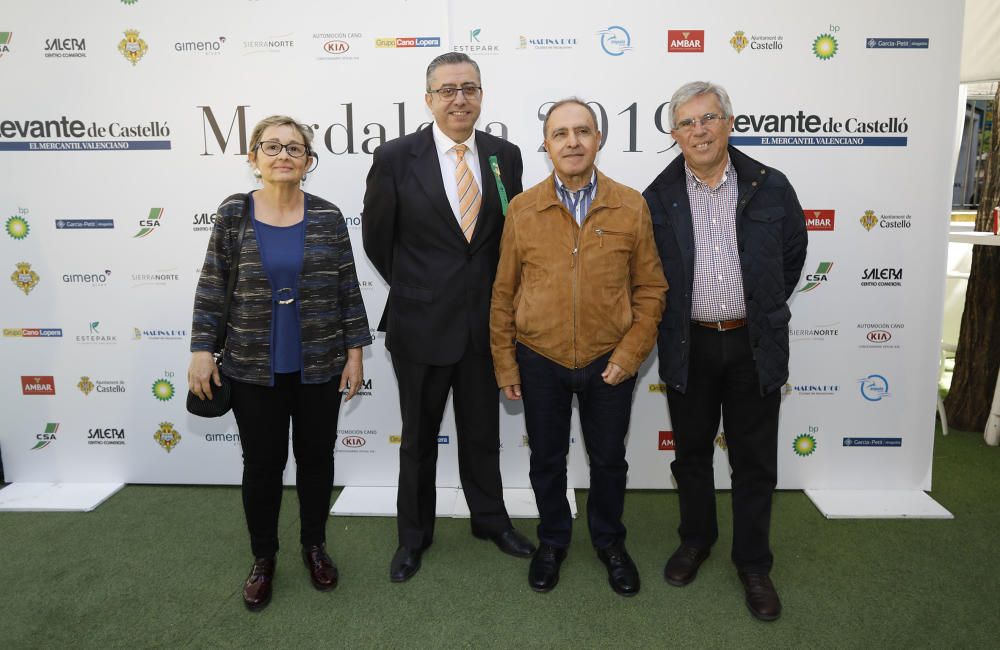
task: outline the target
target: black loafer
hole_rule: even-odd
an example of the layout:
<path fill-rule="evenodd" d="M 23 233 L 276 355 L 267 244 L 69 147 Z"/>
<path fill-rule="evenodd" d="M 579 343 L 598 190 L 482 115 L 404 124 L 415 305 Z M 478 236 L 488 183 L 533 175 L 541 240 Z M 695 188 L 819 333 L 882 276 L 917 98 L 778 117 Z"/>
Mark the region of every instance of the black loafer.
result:
<path fill-rule="evenodd" d="M 640 580 L 637 568 L 622 543 L 618 542 L 602 549 L 597 549 L 598 558 L 605 564 L 608 572 L 608 581 L 613 590 L 618 594 L 624 596 L 633 596 L 639 592 L 640 586 Z"/>
<path fill-rule="evenodd" d="M 527 558 L 532 556 L 536 550 L 534 545 L 527 538 L 512 527 L 501 532 L 492 534 L 479 531 L 474 529 L 472 534 L 479 539 L 488 539 L 494 542 L 499 549 L 505 553 L 516 557 Z"/>
<path fill-rule="evenodd" d="M 774 621 L 780 617 L 782 607 L 776 590 L 768 575 L 761 573 L 751 573 L 739 572 L 739 576 L 745 590 L 747 607 L 756 618 L 763 621 Z"/>
<path fill-rule="evenodd" d="M 261 610 L 269 604 L 272 594 L 272 586 L 275 569 L 275 557 L 255 559 L 250 573 L 244 583 L 242 590 L 243 601 L 247 609 L 255 612 Z"/>
<path fill-rule="evenodd" d="M 421 558 L 423 549 L 417 549 L 399 545 L 392 559 L 390 566 L 390 580 L 393 582 L 404 582 L 411 578 L 421 567 Z"/>
<path fill-rule="evenodd" d="M 710 555 L 710 547 L 699 547 L 682 543 L 669 559 L 664 567 L 664 578 L 670 584 L 676 586 L 685 586 L 694 580 L 700 566 Z"/>
<path fill-rule="evenodd" d="M 336 588 L 339 578 L 339 570 L 326 552 L 324 545 L 302 547 L 302 553 L 303 561 L 309 572 L 312 584 L 318 591 L 328 591 Z"/>
<path fill-rule="evenodd" d="M 567 550 L 563 548 L 558 548 L 542 543 L 534 554 L 529 569 L 529 585 L 536 592 L 545 593 L 550 591 L 558 584 L 560 567 L 567 554 Z"/>

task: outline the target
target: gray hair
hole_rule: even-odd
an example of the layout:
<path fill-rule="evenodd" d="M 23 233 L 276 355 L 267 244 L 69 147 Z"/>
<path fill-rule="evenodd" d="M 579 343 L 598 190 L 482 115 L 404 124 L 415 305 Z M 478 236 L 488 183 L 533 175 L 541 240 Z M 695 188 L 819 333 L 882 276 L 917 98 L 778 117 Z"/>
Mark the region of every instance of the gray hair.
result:
<path fill-rule="evenodd" d="M 598 121 L 594 109 L 581 98 L 573 96 L 555 102 L 548 110 L 543 121 L 542 130 L 543 128 L 543 138 L 547 136 L 547 124 L 552 113 L 558 108 L 567 104 L 576 104 L 585 108 L 591 116 L 595 131 L 599 131 Z"/>
<path fill-rule="evenodd" d="M 466 54 L 459 52 L 447 52 L 438 56 L 431 61 L 426 70 L 426 89 L 429 93 L 431 89 L 431 77 L 436 68 L 443 65 L 468 64 L 472 65 L 481 81 L 481 73 L 478 64 Z"/>
<path fill-rule="evenodd" d="M 697 96 L 712 93 L 718 100 L 726 119 L 733 115 L 732 103 L 727 92 L 722 86 L 705 81 L 695 81 L 684 84 L 676 90 L 670 100 L 669 117 L 671 128 L 675 128 L 677 121 L 676 114 L 679 107 Z"/>
<path fill-rule="evenodd" d="M 297 130 L 302 137 L 308 150 L 309 156 L 313 155 L 312 147 L 313 135 L 313 130 L 309 125 L 298 122 L 294 118 L 284 115 L 272 115 L 259 121 L 254 128 L 252 132 L 249 151 L 253 151 L 261 140 L 264 130 L 272 126 L 290 126 Z"/>

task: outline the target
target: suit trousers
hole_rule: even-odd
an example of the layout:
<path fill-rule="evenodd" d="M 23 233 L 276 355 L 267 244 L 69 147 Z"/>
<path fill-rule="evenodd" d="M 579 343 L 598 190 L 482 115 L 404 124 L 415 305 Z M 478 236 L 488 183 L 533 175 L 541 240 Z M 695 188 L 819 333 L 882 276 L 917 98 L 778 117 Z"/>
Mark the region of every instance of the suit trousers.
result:
<path fill-rule="evenodd" d="M 667 395 L 671 421 L 674 431 L 676 458 L 670 467 L 677 482 L 680 507 L 679 534 L 682 542 L 700 547 L 710 547 L 718 537 L 713 467 L 714 441 L 718 431 L 721 411 L 725 441 L 732 473 L 733 538 L 731 559 L 740 571 L 768 573 L 773 562 L 769 539 L 772 498 L 777 479 L 777 443 L 780 391 L 761 395 L 747 327 L 722 332 L 691 324 L 691 353 L 687 389 L 685 394 L 670 388 Z"/>
<path fill-rule="evenodd" d="M 397 523 L 399 544 L 411 548 L 427 548 L 433 541 L 436 501 L 436 466 L 438 454 L 438 437 L 448 394 L 452 391 L 456 428 L 459 474 L 465 498 L 470 510 L 472 531 L 487 535 L 498 534 L 511 526 L 504 503 L 499 462 L 500 449 L 499 430 L 499 393 L 490 356 L 476 353 L 469 346 L 456 365 L 436 366 L 414 362 L 397 354 L 390 354 L 398 383 L 402 421 L 397 500 Z"/>
<path fill-rule="evenodd" d="M 518 343 L 516 353 L 520 373 L 527 434 L 531 451 L 529 476 L 539 511 L 540 521 L 537 531 L 539 542 L 561 548 L 568 547 L 571 539 L 572 517 L 567 498 L 567 456 L 569 452 L 572 398 L 577 395 L 582 433 L 589 457 L 590 487 L 587 504 L 588 523 L 592 544 L 598 549 L 626 539 L 626 530 L 622 521 L 628 465 L 625 456 L 625 440 L 629 424 L 636 376 L 614 386 L 605 383 L 601 374 L 607 366 L 611 351 L 578 370 L 567 368 Z"/>
<path fill-rule="evenodd" d="M 340 375 L 323 384 L 302 384 L 298 373 L 275 374 L 275 384 L 271 388 L 232 380 L 232 405 L 240 435 L 244 466 L 242 484 L 243 504 L 254 557 L 272 557 L 278 550 L 278 521 L 283 489 L 282 478 L 288 455 L 289 421 L 292 429 L 292 446 L 296 464 L 296 488 L 299 501 L 301 545 L 325 544 L 325 528 L 329 513 L 334 471 L 334 448 L 337 436 L 337 422 L 342 397 L 339 391 Z"/>

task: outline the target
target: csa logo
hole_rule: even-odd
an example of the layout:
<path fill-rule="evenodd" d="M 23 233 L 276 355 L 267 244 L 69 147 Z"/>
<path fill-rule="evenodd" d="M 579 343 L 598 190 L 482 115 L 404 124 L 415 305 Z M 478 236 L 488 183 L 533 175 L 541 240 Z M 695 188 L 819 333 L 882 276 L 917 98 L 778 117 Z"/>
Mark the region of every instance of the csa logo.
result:
<path fill-rule="evenodd" d="M 151 388 L 153 396 L 158 400 L 164 402 L 171 400 L 175 393 L 174 385 L 166 378 L 161 378 L 154 381 Z"/>
<path fill-rule="evenodd" d="M 10 52 L 9 46 L 12 40 L 12 32 L 0 32 L 0 59 L 5 54 Z"/>
<path fill-rule="evenodd" d="M 875 226 L 878 222 L 878 218 L 872 210 L 866 210 L 859 220 L 861 224 L 867 231 L 871 231 Z"/>
<path fill-rule="evenodd" d="M 46 424 L 44 432 L 36 435 L 36 444 L 30 449 L 35 450 L 42 449 L 46 447 L 56 440 L 56 434 L 59 428 L 59 423 L 53 423 L 51 422 Z"/>
<path fill-rule="evenodd" d="M 6 233 L 14 240 L 22 240 L 26 238 L 30 232 L 30 228 L 27 220 L 19 216 L 12 216 L 6 221 L 5 226 Z"/>
<path fill-rule="evenodd" d="M 812 48 L 814 55 L 822 61 L 826 61 L 832 59 L 836 54 L 838 50 L 838 42 L 833 36 L 827 33 L 823 33 L 818 36 L 813 43 Z"/>
<path fill-rule="evenodd" d="M 812 291 L 822 284 L 828 281 L 828 276 L 833 266 L 833 262 L 820 262 L 815 273 L 805 275 L 806 283 L 799 291 L 800 293 Z"/>
<path fill-rule="evenodd" d="M 92 392 L 95 386 L 88 376 L 82 376 L 77 386 L 84 395 L 87 396 Z"/>
<path fill-rule="evenodd" d="M 139 37 L 139 31 L 134 29 L 129 29 L 124 32 L 125 38 L 120 41 L 118 46 L 119 51 L 134 67 L 139 61 L 148 51 L 148 45 L 144 40 Z"/>
<path fill-rule="evenodd" d="M 161 225 L 160 221 L 164 212 L 164 208 L 151 208 L 147 218 L 139 220 L 140 230 L 132 238 L 142 238 L 148 236 L 157 229 Z"/>
<path fill-rule="evenodd" d="M 40 281 L 40 277 L 36 272 L 31 269 L 30 263 L 22 262 L 16 263 L 16 271 L 11 274 L 10 279 L 27 296 Z"/>
<path fill-rule="evenodd" d="M 154 440 L 164 449 L 169 453 L 178 445 L 182 437 L 180 433 L 174 429 L 174 425 L 169 422 L 161 422 L 159 428 L 153 436 Z"/>
<path fill-rule="evenodd" d="M 730 40 L 730 44 L 737 53 L 740 53 L 749 44 L 749 40 L 743 31 L 736 31 Z"/>
<path fill-rule="evenodd" d="M 811 455 L 816 451 L 817 445 L 816 438 L 812 434 L 818 431 L 818 427 L 809 426 L 809 433 L 804 433 L 797 436 L 793 441 L 793 450 L 795 454 L 801 457 L 806 457 Z"/>
<path fill-rule="evenodd" d="M 659 438 L 658 449 L 661 451 L 675 451 L 675 444 L 674 433 L 671 429 L 670 431 L 659 431 Z"/>

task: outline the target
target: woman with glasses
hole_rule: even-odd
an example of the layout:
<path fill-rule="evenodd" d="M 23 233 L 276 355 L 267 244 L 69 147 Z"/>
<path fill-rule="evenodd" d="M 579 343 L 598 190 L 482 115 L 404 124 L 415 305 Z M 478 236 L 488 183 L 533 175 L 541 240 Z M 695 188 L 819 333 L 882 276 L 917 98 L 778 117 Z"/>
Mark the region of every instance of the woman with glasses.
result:
<path fill-rule="evenodd" d="M 325 592 L 337 586 L 338 570 L 325 549 L 325 527 L 330 507 L 338 412 L 343 391 L 349 401 L 363 383 L 362 348 L 372 340 L 356 274 L 351 245 L 344 218 L 336 205 L 299 189 L 317 163 L 311 128 L 285 116 L 272 116 L 259 121 L 252 133 L 248 163 L 262 187 L 249 193 L 229 196 L 219 207 L 196 292 L 191 337 L 192 356 L 188 373 L 189 389 L 200 398 L 211 397 L 211 390 L 220 385 L 219 370 L 232 381 L 231 402 L 243 449 L 242 497 L 254 562 L 243 588 L 244 604 L 252 611 L 260 610 L 270 602 L 278 543 L 278 521 L 290 421 L 301 526 L 302 557 L 314 587 Z M 216 336 L 230 273 L 236 273 L 223 351 L 216 349 Z M 236 269 L 230 264 L 241 241 Z M 220 369 L 212 356 L 222 352 Z"/>

